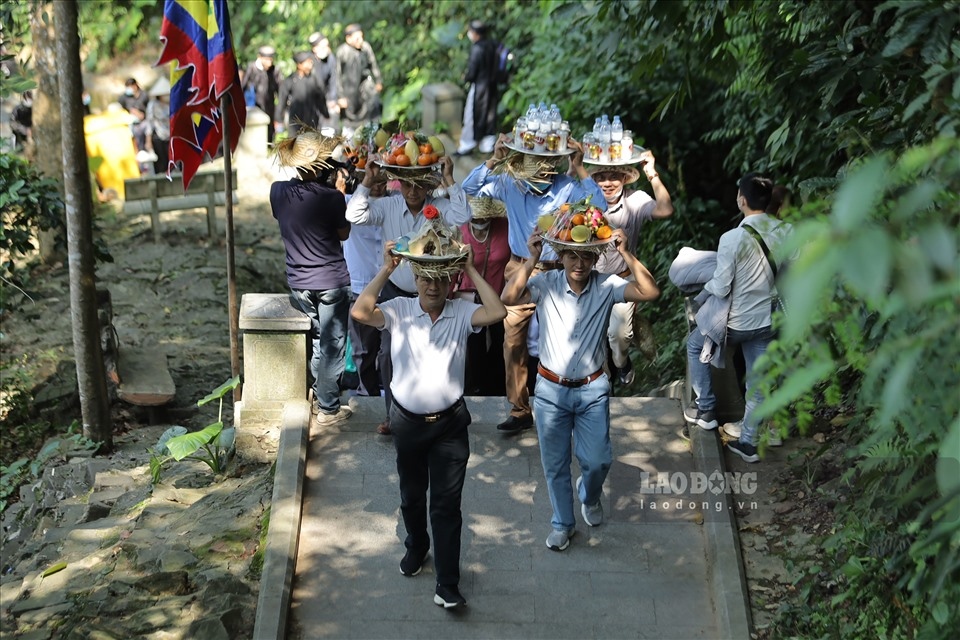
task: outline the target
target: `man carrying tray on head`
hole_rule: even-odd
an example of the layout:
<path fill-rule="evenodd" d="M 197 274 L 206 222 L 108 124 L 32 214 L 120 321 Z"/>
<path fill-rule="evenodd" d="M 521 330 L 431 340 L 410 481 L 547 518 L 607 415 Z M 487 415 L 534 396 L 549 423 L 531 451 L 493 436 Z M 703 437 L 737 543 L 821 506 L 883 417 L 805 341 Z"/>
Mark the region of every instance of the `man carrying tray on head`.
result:
<path fill-rule="evenodd" d="M 602 209 L 606 208 L 603 193 L 583 168 L 583 147 L 573 138 L 568 140 L 569 151 L 555 154 L 529 154 L 507 146 L 508 136 L 500 135 L 491 158 L 473 170 L 463 182 L 463 190 L 470 196 L 488 196 L 505 202 L 509 224 L 508 241 L 513 255 L 503 274 L 508 281 L 531 259 L 526 242 L 541 216 L 555 212 L 562 204 L 590 198 L 591 202 Z M 527 385 L 527 334 L 534 311 L 534 304 L 507 305 L 507 316 L 504 322 L 504 359 L 506 375 L 506 396 L 511 405 L 510 417 L 496 427 L 502 432 L 514 433 L 534 426 Z M 543 256 L 533 260 L 531 267 L 536 273 L 562 267 L 552 250 L 548 249 Z M 568 155 L 577 179 L 556 173 L 556 163 Z"/>
<path fill-rule="evenodd" d="M 671 196 L 656 171 L 654 155 L 648 150 L 643 150 L 636 158 L 652 188 L 654 197 L 639 189 L 628 189 L 627 185 L 636 182 L 640 174 L 638 169 L 629 164 L 613 165 L 593 165 L 588 167 L 588 172 L 603 192 L 607 205 L 606 217 L 612 226 L 623 229 L 630 254 L 636 254 L 642 228 L 646 221 L 669 218 L 674 212 Z M 608 333 L 612 363 L 615 370 L 611 372 L 619 384 L 629 386 L 634 380 L 634 368 L 629 356 L 628 347 L 634 336 L 633 324 L 635 304 L 628 302 L 615 305 L 611 315 Z M 596 269 L 602 273 L 617 274 L 629 280 L 629 270 L 616 249 L 608 246 L 597 261 Z"/>
<path fill-rule="evenodd" d="M 571 437 L 581 472 L 576 484 L 583 519 L 588 526 L 597 526 L 603 522 L 602 487 L 612 462 L 609 410 L 610 381 L 603 369 L 606 358 L 606 332 L 612 306 L 617 303 L 649 301 L 659 297 L 659 289 L 647 268 L 630 252 L 622 230 L 616 228 L 610 237 L 635 280 L 631 283 L 618 276 L 593 271 L 598 255 L 607 245 L 607 241 L 563 242 L 536 232 L 528 240 L 529 259 L 516 270 L 500 295 L 505 305 L 515 305 L 526 302 L 535 305 L 540 323 L 539 350 L 540 359 L 534 403 L 542 465 L 553 510 L 552 530 L 546 540 L 547 547 L 558 552 L 566 549 L 575 531 L 571 469 Z M 540 258 L 544 239 L 558 252 L 563 269 L 535 275 L 535 264 Z"/>
<path fill-rule="evenodd" d="M 461 497 L 470 452 L 468 430 L 471 418 L 463 398 L 467 337 L 484 326 L 500 322 L 506 314 L 503 304 L 475 267 L 472 251 L 453 238 L 453 229 L 444 229 L 435 216 L 429 224 L 444 236 L 432 235 L 441 249 L 446 241 L 450 253 L 430 256 L 436 259 L 422 262 L 404 253 L 406 269 L 414 268 L 417 298 L 398 297 L 384 302 L 382 292 L 398 268 L 397 242 L 390 240 L 385 245 L 383 267 L 355 301 L 351 316 L 357 321 L 395 334 L 391 348 L 396 374 L 390 417 L 401 497 L 400 509 L 407 535 L 404 542 L 406 552 L 400 563 L 401 574 L 410 577 L 419 575 L 430 547 L 428 516 L 432 527 L 436 584 L 434 603 L 448 609 L 463 607 L 467 602 L 459 591 L 462 522 Z M 456 298 L 449 301 L 450 280 L 461 266 L 475 284 L 480 304 Z M 437 215 L 435 210 L 429 210 L 427 216 Z"/>
<path fill-rule="evenodd" d="M 463 189 L 453 180 L 453 162 L 447 155 L 439 159 L 442 170 L 441 178 L 432 169 L 419 167 L 406 169 L 391 167 L 387 170 L 372 161 L 367 163 L 363 181 L 356 189 L 347 206 L 346 219 L 352 224 L 381 226 L 383 241 L 393 241 L 405 235 L 411 235 L 419 229 L 424 219 L 422 213 L 426 205 L 434 205 L 438 210 L 445 225 L 456 227 L 470 220 L 471 215 Z M 417 288 L 411 268 L 406 262 L 390 272 L 390 277 L 380 293 L 380 302 L 399 297 L 417 297 Z M 388 417 L 377 428 L 378 434 L 390 435 L 389 411 L 392 400 L 390 385 L 392 375 L 390 331 L 382 331 L 378 361 Z M 370 199 L 370 190 L 382 170 L 400 180 L 400 193 L 377 199 Z M 431 192 L 440 183 L 447 191 L 447 198 L 435 198 Z"/>

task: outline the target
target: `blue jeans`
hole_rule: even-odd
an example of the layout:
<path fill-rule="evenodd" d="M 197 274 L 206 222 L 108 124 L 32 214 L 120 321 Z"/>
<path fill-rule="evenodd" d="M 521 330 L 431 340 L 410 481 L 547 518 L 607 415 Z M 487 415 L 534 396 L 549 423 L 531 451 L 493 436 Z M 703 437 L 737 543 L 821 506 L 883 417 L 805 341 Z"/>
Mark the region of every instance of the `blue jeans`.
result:
<path fill-rule="evenodd" d="M 340 407 L 339 379 L 345 369 L 345 348 L 350 296 L 350 290 L 348 286 L 326 290 L 291 290 L 291 303 L 307 315 L 311 321 L 311 326 L 308 357 L 310 374 L 313 378 L 314 398 L 319 411 L 326 414 L 336 413 Z"/>
<path fill-rule="evenodd" d="M 603 485 L 612 463 L 612 449 L 609 434 L 609 402 L 610 384 L 609 379 L 605 373 L 592 382 L 577 388 L 566 387 L 549 381 L 538 375 L 533 405 L 537 428 L 543 468 L 553 512 L 551 523 L 554 529 L 566 531 L 575 527 L 571 468 L 571 451 L 576 454 L 583 479 L 580 498 L 582 503 L 593 504 L 600 500 Z"/>
<path fill-rule="evenodd" d="M 746 368 L 746 382 L 745 409 L 740 441 L 755 445 L 757 440 L 757 432 L 758 422 L 753 415 L 756 408 L 763 399 L 756 385 L 754 366 L 758 358 L 765 353 L 774 336 L 772 328 L 768 326 L 757 329 L 744 331 L 728 328 L 725 349 L 731 349 L 740 344 L 743 352 Z M 712 364 L 700 362 L 699 358 L 705 338 L 695 327 L 688 338 L 687 351 L 693 390 L 697 397 L 697 408 L 702 411 L 714 410 L 717 402 L 713 392 L 710 368 Z"/>

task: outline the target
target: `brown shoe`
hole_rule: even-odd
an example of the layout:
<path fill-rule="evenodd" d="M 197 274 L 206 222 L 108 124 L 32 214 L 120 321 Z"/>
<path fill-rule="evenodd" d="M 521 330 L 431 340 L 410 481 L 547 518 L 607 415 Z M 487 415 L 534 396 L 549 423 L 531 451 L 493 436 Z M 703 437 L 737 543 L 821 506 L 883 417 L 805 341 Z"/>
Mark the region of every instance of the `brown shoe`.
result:
<path fill-rule="evenodd" d="M 390 427 L 390 423 L 388 419 L 380 423 L 376 428 L 376 432 L 381 435 L 391 435 L 392 433 Z"/>

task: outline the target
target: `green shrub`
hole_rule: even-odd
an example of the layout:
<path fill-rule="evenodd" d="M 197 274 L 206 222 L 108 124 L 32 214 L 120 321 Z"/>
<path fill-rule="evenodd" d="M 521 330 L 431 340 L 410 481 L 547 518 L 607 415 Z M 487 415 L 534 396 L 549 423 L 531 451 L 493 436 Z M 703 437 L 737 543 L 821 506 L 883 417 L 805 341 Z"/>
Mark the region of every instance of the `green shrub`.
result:
<path fill-rule="evenodd" d="M 946 638 L 960 626 L 960 393 L 960 342 L 957 337 L 960 266 L 960 145 L 955 138 L 942 138 L 899 155 L 881 154 L 862 163 L 842 182 L 828 213 L 797 224 L 794 239 L 802 253 L 783 286 L 790 310 L 782 325 L 781 339 L 766 357 L 770 395 L 761 409 L 783 428 L 794 422 L 802 432 L 812 421 L 813 408 L 841 410 L 851 415 L 844 434 L 849 450 L 849 467 L 844 477 L 851 498 L 837 507 L 837 531 L 824 543 L 825 557 L 817 576 L 803 575 L 798 581 L 800 600 L 780 622 L 785 635 L 812 637 Z"/>

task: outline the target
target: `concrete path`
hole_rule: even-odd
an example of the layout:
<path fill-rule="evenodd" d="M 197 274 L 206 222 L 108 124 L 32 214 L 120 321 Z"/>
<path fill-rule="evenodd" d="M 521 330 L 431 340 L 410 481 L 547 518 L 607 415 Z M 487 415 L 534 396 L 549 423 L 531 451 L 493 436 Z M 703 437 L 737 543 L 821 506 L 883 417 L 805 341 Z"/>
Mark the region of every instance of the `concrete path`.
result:
<path fill-rule="evenodd" d="M 375 434 L 374 427 L 383 417 L 382 399 L 352 398 L 355 416 L 339 429 L 312 427 L 307 459 L 303 509 L 287 639 L 307 640 L 326 638 L 704 638 L 744 637 L 749 615 L 737 612 L 739 583 L 736 569 L 719 576 L 710 553 L 717 541 L 709 539 L 717 529 L 729 535 L 729 518 L 715 515 L 723 496 L 674 485 L 681 493 L 654 494 L 658 481 L 686 482 L 698 475 L 690 445 L 677 436 L 683 422 L 679 401 L 660 398 L 614 398 L 611 405 L 614 463 L 603 491 L 606 520 L 601 527 L 588 528 L 578 516 L 577 533 L 567 551 L 556 553 L 545 547 L 551 513 L 534 430 L 512 437 L 500 435 L 494 427 L 505 416 L 503 398 L 467 398 L 471 416 L 471 455 L 463 500 L 464 523 L 460 586 L 469 607 L 455 614 L 432 604 L 435 581 L 431 555 L 419 577 L 402 577 L 397 566 L 405 550 L 392 439 Z"/>

